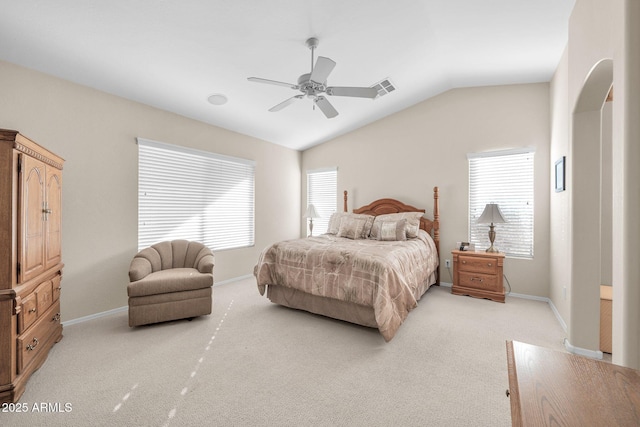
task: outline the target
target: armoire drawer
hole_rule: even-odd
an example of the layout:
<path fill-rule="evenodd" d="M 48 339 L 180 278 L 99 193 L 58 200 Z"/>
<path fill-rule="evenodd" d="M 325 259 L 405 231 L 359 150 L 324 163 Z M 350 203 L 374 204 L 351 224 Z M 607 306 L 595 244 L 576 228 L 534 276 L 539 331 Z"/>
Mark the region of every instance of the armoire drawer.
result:
<path fill-rule="evenodd" d="M 53 298 L 52 281 L 48 280 L 38 286 L 34 292 L 36 296 L 38 313 L 41 314 L 45 312 L 49 308 L 53 302 Z"/>
<path fill-rule="evenodd" d="M 36 292 L 30 294 L 22 300 L 20 314 L 18 318 L 18 333 L 21 333 L 31 326 L 37 318 L 38 313 L 37 310 Z"/>
<path fill-rule="evenodd" d="M 56 330 L 60 325 L 60 306 L 58 301 L 40 316 L 37 321 L 24 333 L 17 337 L 17 374 L 20 374 L 25 367 L 44 349 L 53 345 L 50 341 Z"/>

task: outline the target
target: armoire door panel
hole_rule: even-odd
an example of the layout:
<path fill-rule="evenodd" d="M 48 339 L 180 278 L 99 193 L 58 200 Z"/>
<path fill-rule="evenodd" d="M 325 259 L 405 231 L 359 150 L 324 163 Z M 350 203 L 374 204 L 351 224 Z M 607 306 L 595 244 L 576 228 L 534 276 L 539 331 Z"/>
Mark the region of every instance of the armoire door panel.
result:
<path fill-rule="evenodd" d="M 45 200 L 45 164 L 31 157 L 24 155 L 21 158 L 22 164 L 20 199 L 20 236 L 22 236 L 19 249 L 20 263 L 20 276 L 19 281 L 23 282 L 45 271 L 45 247 L 44 243 L 45 235 L 45 224 L 43 211 Z"/>
<path fill-rule="evenodd" d="M 52 267 L 61 262 L 61 224 L 62 194 L 62 176 L 60 170 L 47 166 L 46 171 L 46 181 L 45 222 L 46 239 L 45 246 L 45 268 Z"/>

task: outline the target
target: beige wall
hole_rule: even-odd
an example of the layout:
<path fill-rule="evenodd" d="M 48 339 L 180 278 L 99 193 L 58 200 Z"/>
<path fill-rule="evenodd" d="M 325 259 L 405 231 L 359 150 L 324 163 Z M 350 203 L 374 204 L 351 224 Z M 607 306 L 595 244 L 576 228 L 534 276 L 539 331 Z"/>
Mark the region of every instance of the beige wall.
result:
<path fill-rule="evenodd" d="M 349 190 L 349 209 L 361 206 L 379 198 L 387 197 L 396 198 L 418 207 L 425 207 L 430 217 L 433 209 L 432 186 L 440 187 L 441 239 L 441 262 L 451 258 L 450 252 L 456 241 L 468 239 L 468 168 L 467 153 L 523 147 L 535 147 L 535 260 L 506 259 L 505 272 L 515 293 L 547 297 L 549 292 L 549 141 L 550 135 L 549 84 L 531 84 L 459 89 L 452 90 L 343 136 L 303 152 L 302 162 L 303 180 L 303 206 L 306 200 L 305 170 L 338 165 L 338 209 L 342 209 L 341 190 Z M 442 281 L 451 283 L 452 279 L 443 266 Z M 306 225 L 301 221 L 301 234 Z"/>
<path fill-rule="evenodd" d="M 571 273 L 569 266 L 571 262 L 569 210 L 571 183 L 567 180 L 567 190 L 560 193 L 550 192 L 550 276 L 551 284 L 549 297 L 554 304 L 567 329 L 570 322 Z M 562 156 L 567 156 L 566 169 L 566 176 L 570 177 L 572 159 L 569 155 L 568 80 L 568 55 L 566 49 L 550 85 L 551 95 L 551 130 L 550 165 Z M 553 167 L 550 171 L 550 179 L 553 184 L 555 177 Z"/>
<path fill-rule="evenodd" d="M 255 247 L 216 252 L 215 280 L 220 281 L 250 274 L 262 248 L 275 241 L 299 236 L 300 186 L 300 168 L 301 156 L 298 152 L 84 87 L 4 62 L 0 62 L 0 127 L 17 130 L 65 158 L 63 200 L 63 260 L 65 264 L 61 305 L 63 321 L 77 318 L 124 306 L 127 302 L 128 265 L 137 248 L 137 154 L 136 136 L 256 161 L 256 242 Z"/>
<path fill-rule="evenodd" d="M 551 298 L 568 325 L 569 341 L 576 347 L 596 352 L 598 345 L 598 286 L 602 275 L 610 277 L 613 285 L 613 363 L 640 368 L 640 275 L 638 262 L 640 231 L 637 220 L 640 216 L 640 171 L 637 166 L 640 162 L 640 107 L 637 101 L 640 94 L 640 30 L 636 24 L 640 19 L 640 3 L 636 0 L 577 0 L 570 20 L 567 50 L 552 83 L 552 157 L 567 152 L 570 177 L 567 194 L 551 200 L 551 230 L 564 240 L 552 243 L 551 282 Z M 595 184 L 592 197 L 583 184 L 593 181 L 594 168 L 589 166 L 601 164 L 600 145 L 587 142 L 600 137 L 603 131 L 610 132 L 610 155 L 604 156 L 604 170 L 607 174 L 606 163 L 610 161 L 613 167 L 602 183 L 612 190 L 610 195 L 603 194 L 602 198 L 611 205 L 601 217 L 592 215 L 600 205 L 599 184 Z M 598 111 L 582 107 L 598 101 L 580 97 L 596 94 L 603 101 L 603 90 L 594 90 L 603 76 L 598 75 L 607 61 L 612 61 L 612 68 L 609 72 L 609 85 L 613 80 L 614 102 L 606 110 L 604 122 Z M 598 244 L 584 244 L 585 231 L 611 233 L 605 239 L 607 256 L 601 256 Z M 611 266 L 595 266 L 603 259 L 611 259 Z M 569 287 L 567 301 L 562 296 L 563 287 Z M 582 111 L 575 114 L 578 103 Z M 582 277 L 587 269 L 593 273 Z"/>

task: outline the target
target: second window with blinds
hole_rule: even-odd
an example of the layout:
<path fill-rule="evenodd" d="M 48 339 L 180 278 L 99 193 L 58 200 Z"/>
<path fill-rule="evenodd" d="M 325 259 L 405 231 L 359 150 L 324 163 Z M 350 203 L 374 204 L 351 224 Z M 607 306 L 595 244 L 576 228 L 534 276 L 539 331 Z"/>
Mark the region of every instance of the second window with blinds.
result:
<path fill-rule="evenodd" d="M 316 236 L 327 232 L 330 217 L 337 209 L 337 167 L 318 169 L 307 171 L 307 206 L 303 207 L 305 209 L 312 204 L 320 217 L 313 219 L 313 235 Z M 309 231 L 309 223 L 307 219 L 307 234 Z"/>
<path fill-rule="evenodd" d="M 534 149 L 515 149 L 502 151 L 468 154 L 469 168 L 469 241 L 475 244 L 477 250 L 486 250 L 490 244 L 488 236 L 489 224 L 479 224 L 478 220 L 488 203 L 498 204 L 506 222 L 495 225 L 496 238 L 494 244 L 497 249 L 510 257 L 532 259 L 534 255 Z"/>

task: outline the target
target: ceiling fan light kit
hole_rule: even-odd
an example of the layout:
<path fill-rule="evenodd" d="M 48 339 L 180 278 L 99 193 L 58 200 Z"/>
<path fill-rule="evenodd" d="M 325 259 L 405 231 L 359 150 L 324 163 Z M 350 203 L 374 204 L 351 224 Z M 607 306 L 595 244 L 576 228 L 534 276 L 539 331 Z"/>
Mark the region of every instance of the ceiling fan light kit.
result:
<path fill-rule="evenodd" d="M 290 88 L 301 92 L 301 94 L 293 96 L 269 109 L 270 112 L 277 112 L 290 105 L 296 101 L 305 97 L 313 100 L 314 105 L 318 107 L 327 118 L 332 118 L 338 115 L 337 111 L 323 94 L 334 96 L 355 97 L 373 99 L 378 96 L 378 90 L 373 87 L 349 87 L 327 86 L 327 79 L 330 74 L 336 65 L 334 61 L 325 57 L 319 56 L 314 66 L 314 57 L 315 49 L 319 43 L 317 38 L 312 37 L 306 40 L 306 45 L 311 51 L 311 72 L 303 74 L 298 78 L 297 84 L 293 84 L 272 80 L 255 77 L 249 77 L 248 80 L 254 82 L 281 86 Z"/>

